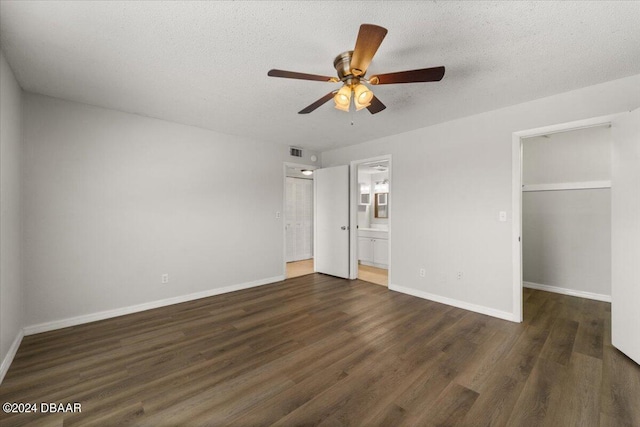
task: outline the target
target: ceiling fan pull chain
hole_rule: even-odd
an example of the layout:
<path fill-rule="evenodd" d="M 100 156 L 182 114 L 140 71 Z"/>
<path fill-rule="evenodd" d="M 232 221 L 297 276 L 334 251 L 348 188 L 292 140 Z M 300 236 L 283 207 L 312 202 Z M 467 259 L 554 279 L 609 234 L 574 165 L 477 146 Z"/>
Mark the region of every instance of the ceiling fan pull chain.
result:
<path fill-rule="evenodd" d="M 351 122 L 351 126 L 355 125 L 354 124 L 354 109 L 356 108 L 352 109 L 350 107 L 349 111 L 350 109 L 350 113 L 351 119 L 350 117 Z"/>

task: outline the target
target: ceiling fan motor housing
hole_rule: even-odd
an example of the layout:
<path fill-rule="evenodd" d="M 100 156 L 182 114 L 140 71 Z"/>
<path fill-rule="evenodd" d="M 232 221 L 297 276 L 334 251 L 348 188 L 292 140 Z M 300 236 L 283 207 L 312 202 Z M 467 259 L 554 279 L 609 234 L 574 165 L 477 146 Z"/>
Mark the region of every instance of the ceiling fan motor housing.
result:
<path fill-rule="evenodd" d="M 334 60 L 334 66 L 341 81 L 345 82 L 348 79 L 354 77 L 351 68 L 351 62 L 353 51 L 347 51 L 338 55 Z"/>

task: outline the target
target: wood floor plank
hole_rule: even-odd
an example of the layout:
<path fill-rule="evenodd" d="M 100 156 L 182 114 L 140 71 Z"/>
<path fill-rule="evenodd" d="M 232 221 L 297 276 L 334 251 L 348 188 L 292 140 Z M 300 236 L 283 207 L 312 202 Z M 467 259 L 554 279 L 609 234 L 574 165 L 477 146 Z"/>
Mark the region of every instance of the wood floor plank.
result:
<path fill-rule="evenodd" d="M 424 426 L 445 426 L 456 425 L 460 423 L 477 398 L 479 393 L 453 382 L 441 394 L 431 406 L 429 410 L 423 412 L 416 417 L 415 421 L 410 418 L 406 418 L 401 425 L 406 425 L 413 426 L 417 425 Z"/>
<path fill-rule="evenodd" d="M 600 401 L 599 397 L 602 375 L 602 360 L 574 352 L 569 363 L 566 380 L 561 385 L 560 398 L 551 403 L 543 425 L 550 426 L 582 426 L 586 427 L 599 425 L 600 409 Z M 575 388 L 574 384 L 589 383 L 590 387 Z"/>
<path fill-rule="evenodd" d="M 81 402 L 82 414 L 0 414 L 0 426 L 121 425 L 231 425 L 235 426 L 300 425 L 338 426 L 455 425 L 639 426 L 640 420 L 640 367 L 611 345 L 610 304 L 528 289 L 523 290 L 524 323 L 516 324 L 395 292 L 359 280 L 349 281 L 314 273 L 273 284 L 25 337 L 0 388 L 1 402 Z"/>
<path fill-rule="evenodd" d="M 561 396 L 561 389 L 559 384 L 563 382 L 566 375 L 566 368 L 558 363 L 550 360 L 539 358 L 526 383 L 512 412 L 511 416 L 507 422 L 508 425 L 521 426 L 538 426 L 542 425 L 548 412 L 550 403 Z"/>
<path fill-rule="evenodd" d="M 567 365 L 573 351 L 573 347 L 579 324 L 577 321 L 560 318 L 552 324 L 550 334 L 541 351 L 540 357 L 554 361 L 562 365 Z"/>
<path fill-rule="evenodd" d="M 578 352 L 582 354 L 600 359 L 603 359 L 604 324 L 605 325 L 604 319 L 596 317 L 590 314 L 583 313 L 579 314 L 579 325 L 574 344 L 574 351 Z"/>
<path fill-rule="evenodd" d="M 369 266 L 360 264 L 358 266 L 358 275 L 357 273 L 359 279 L 367 282 L 377 284 L 383 286 L 388 286 L 388 270 Z"/>
<path fill-rule="evenodd" d="M 472 358 L 469 362 L 460 367 L 460 372 L 454 381 L 459 384 L 473 390 L 478 391 L 480 385 L 484 383 L 492 370 L 502 361 L 508 351 L 513 345 L 513 341 L 517 338 L 517 334 L 507 335 L 501 331 L 497 331 L 490 336 L 477 346 Z"/>
<path fill-rule="evenodd" d="M 472 406 L 461 424 L 467 426 L 508 426 L 508 420 L 524 386 L 524 382 L 518 381 L 509 376 L 497 374 L 488 378 L 478 389 L 479 395 Z"/>
<path fill-rule="evenodd" d="M 608 418 L 612 418 L 622 426 L 640 426 L 640 370 L 637 364 L 611 345 L 607 345 L 604 349 L 603 356 L 603 369 L 601 395 L 601 411 Z"/>
<path fill-rule="evenodd" d="M 314 261 L 312 257 L 311 259 L 301 260 L 302 261 L 287 262 L 286 267 L 286 278 L 293 278 L 310 274 L 313 274 L 314 270 Z"/>

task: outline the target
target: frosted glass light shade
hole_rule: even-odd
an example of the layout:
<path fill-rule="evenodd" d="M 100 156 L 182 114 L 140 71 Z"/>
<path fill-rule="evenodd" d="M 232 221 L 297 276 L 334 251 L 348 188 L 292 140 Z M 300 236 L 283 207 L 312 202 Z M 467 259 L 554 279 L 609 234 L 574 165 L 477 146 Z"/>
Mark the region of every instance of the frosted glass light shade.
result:
<path fill-rule="evenodd" d="M 360 82 L 359 84 L 355 86 L 354 91 L 355 96 L 354 101 L 357 110 L 360 110 L 371 105 L 371 101 L 374 96 L 370 89 Z"/>
<path fill-rule="evenodd" d="M 335 104 L 335 108 L 345 111 L 349 111 L 349 109 L 351 98 L 351 88 L 345 85 L 335 94 L 334 99 Z"/>

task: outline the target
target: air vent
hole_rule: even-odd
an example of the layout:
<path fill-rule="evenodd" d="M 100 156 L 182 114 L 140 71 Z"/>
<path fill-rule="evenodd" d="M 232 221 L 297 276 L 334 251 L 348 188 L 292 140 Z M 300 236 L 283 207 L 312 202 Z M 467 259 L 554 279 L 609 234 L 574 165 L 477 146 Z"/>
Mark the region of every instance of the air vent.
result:
<path fill-rule="evenodd" d="M 303 157 L 303 152 L 301 148 L 293 147 L 289 147 L 290 151 L 290 156 L 297 157 Z"/>

